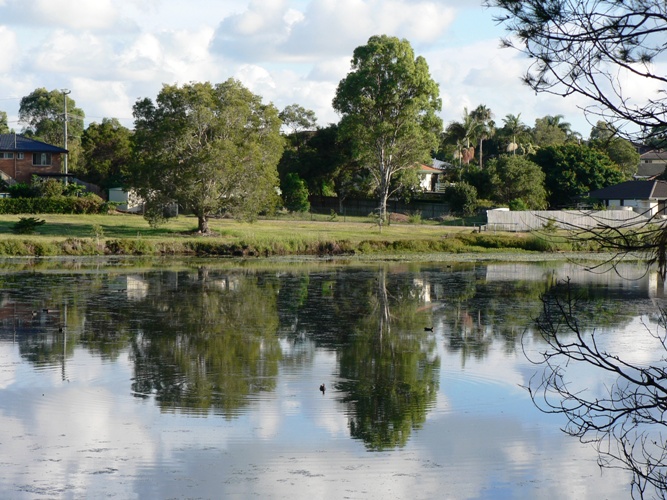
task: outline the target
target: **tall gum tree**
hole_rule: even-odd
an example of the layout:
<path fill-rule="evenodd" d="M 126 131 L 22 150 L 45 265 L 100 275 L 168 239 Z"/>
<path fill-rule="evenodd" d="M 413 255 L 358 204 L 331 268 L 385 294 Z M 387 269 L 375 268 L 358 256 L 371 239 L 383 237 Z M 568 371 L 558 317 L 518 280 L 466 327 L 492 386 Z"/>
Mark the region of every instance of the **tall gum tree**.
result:
<path fill-rule="evenodd" d="M 135 159 L 130 174 L 130 183 L 153 209 L 151 213 L 168 203 L 175 202 L 198 216 L 198 232 L 209 233 L 209 216 L 225 212 L 243 218 L 253 218 L 259 213 L 276 205 L 278 180 L 277 165 L 283 150 L 278 111 L 272 104 L 263 104 L 260 97 L 252 93 L 236 80 L 230 79 L 221 84 L 193 83 L 181 86 L 164 85 L 154 104 L 149 98 L 140 100 L 134 105 L 135 131 L 133 138 Z"/>
<path fill-rule="evenodd" d="M 387 221 L 387 201 L 394 192 L 401 188 L 400 183 L 393 182 L 400 172 L 414 167 L 419 162 L 428 162 L 431 152 L 437 148 L 442 122 L 436 114 L 441 108 L 438 84 L 431 78 L 426 60 L 422 56 L 415 57 L 410 43 L 404 39 L 382 35 L 370 37 L 366 45 L 355 48 L 349 74 L 339 83 L 332 106 L 342 117 L 340 127 L 342 135 L 351 140 L 360 165 L 370 171 L 379 199 L 379 213 L 381 224 Z"/>

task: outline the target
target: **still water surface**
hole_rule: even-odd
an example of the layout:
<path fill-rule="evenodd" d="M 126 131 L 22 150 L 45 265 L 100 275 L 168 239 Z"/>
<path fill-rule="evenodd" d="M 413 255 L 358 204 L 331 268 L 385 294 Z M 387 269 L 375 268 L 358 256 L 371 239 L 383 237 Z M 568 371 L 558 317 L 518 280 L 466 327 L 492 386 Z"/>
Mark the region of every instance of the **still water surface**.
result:
<path fill-rule="evenodd" d="M 591 302 L 590 321 L 608 342 L 639 363 L 656 357 L 654 346 L 643 340 L 663 293 L 651 275 L 627 281 L 611 273 L 596 276 L 570 264 L 388 264 L 369 266 L 332 263 L 256 266 L 195 262 L 168 267 L 78 261 L 42 267 L 4 265 L 0 270 L 0 489 L 7 498 L 443 498 L 466 499 L 531 498 L 621 499 L 629 496 L 630 475 L 620 470 L 599 470 L 595 450 L 560 432 L 564 417 L 539 413 L 523 388 L 538 369 L 523 355 L 543 348 L 531 322 L 542 311 L 539 297 L 555 280 L 569 277 Z M 581 378 L 597 384 L 596 373 L 582 369 Z M 638 278 L 640 269 L 627 266 L 626 275 Z"/>

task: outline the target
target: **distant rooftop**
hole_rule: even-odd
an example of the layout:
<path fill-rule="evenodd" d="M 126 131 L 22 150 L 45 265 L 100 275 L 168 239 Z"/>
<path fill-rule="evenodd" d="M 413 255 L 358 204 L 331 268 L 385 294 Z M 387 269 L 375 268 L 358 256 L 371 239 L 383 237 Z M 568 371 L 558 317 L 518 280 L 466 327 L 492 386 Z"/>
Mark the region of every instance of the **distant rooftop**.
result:
<path fill-rule="evenodd" d="M 589 193 L 590 197 L 603 200 L 616 199 L 641 199 L 645 200 L 650 199 L 667 199 L 667 181 L 651 180 L 638 180 L 636 181 L 628 181 L 615 185 L 592 191 Z"/>
<path fill-rule="evenodd" d="M 661 150 L 652 150 L 644 153 L 640 156 L 641 160 L 644 161 L 648 160 L 657 161 L 667 162 L 667 151 Z"/>

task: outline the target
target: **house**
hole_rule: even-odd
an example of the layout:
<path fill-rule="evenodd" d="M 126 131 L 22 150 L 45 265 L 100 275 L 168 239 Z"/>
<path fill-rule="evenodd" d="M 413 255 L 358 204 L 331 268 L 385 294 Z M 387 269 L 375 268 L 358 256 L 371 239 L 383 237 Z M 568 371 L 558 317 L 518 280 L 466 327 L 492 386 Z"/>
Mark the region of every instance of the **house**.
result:
<path fill-rule="evenodd" d="M 659 150 L 651 150 L 641 154 L 637 172 L 634 176 L 635 179 L 651 179 L 663 173 L 667 165 L 667 151 Z"/>
<path fill-rule="evenodd" d="M 657 215 L 667 215 L 665 209 L 667 201 L 667 181 L 653 180 L 637 180 L 633 181 L 629 181 L 590 192 L 589 197 L 602 201 L 608 209 L 619 209 L 624 208 L 649 217 Z"/>
<path fill-rule="evenodd" d="M 55 146 L 17 134 L 0 134 L 0 178 L 9 184 L 16 182 L 29 183 L 34 175 L 41 175 L 52 176 L 61 174 L 62 156 L 68 152 L 66 149 Z"/>
<path fill-rule="evenodd" d="M 133 190 L 128 191 L 122 188 L 118 187 L 116 188 L 109 188 L 108 193 L 108 201 L 118 203 L 118 210 L 125 212 L 138 213 L 144 213 L 144 200 Z"/>
<path fill-rule="evenodd" d="M 420 164 L 419 167 L 418 173 L 420 177 L 420 186 L 423 191 L 429 193 L 443 193 L 448 184 L 445 179 L 445 172 L 448 167 L 452 167 L 448 163 L 433 159 L 433 165 L 431 166 Z"/>

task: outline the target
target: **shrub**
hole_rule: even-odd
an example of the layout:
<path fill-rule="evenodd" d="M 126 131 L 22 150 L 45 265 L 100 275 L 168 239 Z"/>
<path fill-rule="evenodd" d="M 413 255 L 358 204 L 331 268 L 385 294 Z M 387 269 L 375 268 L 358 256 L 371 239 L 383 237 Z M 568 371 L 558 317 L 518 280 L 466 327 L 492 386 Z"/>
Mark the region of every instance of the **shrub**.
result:
<path fill-rule="evenodd" d="M 146 241 L 139 239 L 132 240 L 128 239 L 118 239 L 114 240 L 111 240 L 106 243 L 107 253 L 125 255 L 149 255 L 155 253 L 155 249 Z"/>
<path fill-rule="evenodd" d="M 510 210 L 515 211 L 524 211 L 529 210 L 529 209 L 528 205 L 524 202 L 524 200 L 520 198 L 517 198 L 510 201 L 509 206 Z"/>
<path fill-rule="evenodd" d="M 44 225 L 46 221 L 42 219 L 38 219 L 33 217 L 21 217 L 19 221 L 14 224 L 11 229 L 16 234 L 31 234 L 35 232 L 37 227 Z"/>
<path fill-rule="evenodd" d="M 477 209 L 477 191 L 475 187 L 465 182 L 461 182 L 448 186 L 445 191 L 445 196 L 448 200 L 450 205 L 450 209 L 453 213 L 465 216 L 473 215 Z"/>
<path fill-rule="evenodd" d="M 32 198 L 37 195 L 35 189 L 30 185 L 26 183 L 16 183 L 7 187 L 7 192 L 10 194 L 11 198 Z"/>
<path fill-rule="evenodd" d="M 308 190 L 305 181 L 299 177 L 297 173 L 288 173 L 281 188 L 283 195 L 283 200 L 286 208 L 291 211 L 300 212 L 307 212 L 310 208 L 310 204 L 308 198 Z"/>
<path fill-rule="evenodd" d="M 64 185 L 61 181 L 54 179 L 48 179 L 44 180 L 40 180 L 33 183 L 34 188 L 33 188 L 39 197 L 51 197 L 62 196 L 64 189 Z"/>
<path fill-rule="evenodd" d="M 421 224 L 422 222 L 422 218 L 421 211 L 414 211 L 409 214 L 408 218 L 408 222 L 412 224 Z"/>

